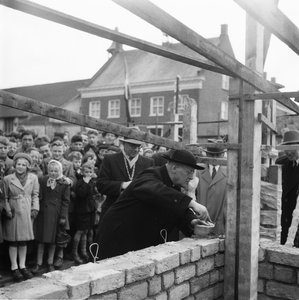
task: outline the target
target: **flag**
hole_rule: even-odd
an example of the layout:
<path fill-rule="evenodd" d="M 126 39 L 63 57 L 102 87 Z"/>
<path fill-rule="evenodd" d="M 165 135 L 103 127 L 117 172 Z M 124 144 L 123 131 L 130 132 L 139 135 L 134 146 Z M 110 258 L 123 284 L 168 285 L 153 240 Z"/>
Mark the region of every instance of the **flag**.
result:
<path fill-rule="evenodd" d="M 124 57 L 125 74 L 124 91 L 124 97 L 126 101 L 126 107 L 127 117 L 127 121 L 128 123 L 131 122 L 130 111 L 129 104 L 131 97 L 130 88 L 128 72 L 128 68 L 126 58 Z"/>

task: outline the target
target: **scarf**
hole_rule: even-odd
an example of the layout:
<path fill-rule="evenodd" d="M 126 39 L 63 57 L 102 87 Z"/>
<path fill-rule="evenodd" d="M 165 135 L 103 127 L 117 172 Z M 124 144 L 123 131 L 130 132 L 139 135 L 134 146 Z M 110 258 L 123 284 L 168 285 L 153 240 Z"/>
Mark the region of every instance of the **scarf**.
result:
<path fill-rule="evenodd" d="M 130 169 L 134 166 L 137 161 L 139 157 L 139 154 L 138 154 L 132 159 L 130 159 L 128 155 L 125 153 L 124 149 L 122 149 L 123 154 L 126 160 L 130 167 Z"/>
<path fill-rule="evenodd" d="M 49 187 L 53 190 L 54 190 L 57 184 L 57 181 L 61 179 L 63 177 L 62 168 L 62 164 L 58 161 L 53 159 L 49 161 L 48 166 L 48 174 L 50 169 L 51 165 L 55 165 L 59 167 L 59 174 L 57 178 L 55 178 L 49 177 L 47 181 L 47 187 Z"/>
<path fill-rule="evenodd" d="M 22 174 L 21 175 L 15 172 L 15 174 L 17 178 L 20 182 L 22 186 L 25 186 L 28 176 L 28 171 L 27 171 Z"/>

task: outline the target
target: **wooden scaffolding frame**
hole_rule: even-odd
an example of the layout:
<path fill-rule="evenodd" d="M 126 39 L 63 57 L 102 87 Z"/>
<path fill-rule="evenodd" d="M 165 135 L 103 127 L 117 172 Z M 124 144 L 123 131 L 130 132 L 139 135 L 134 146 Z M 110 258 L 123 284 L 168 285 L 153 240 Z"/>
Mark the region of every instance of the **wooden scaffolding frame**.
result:
<path fill-rule="evenodd" d="M 228 167 L 228 181 L 227 226 L 225 245 L 224 299 L 257 299 L 259 232 L 259 227 L 261 156 L 261 149 L 271 150 L 271 145 L 261 146 L 263 123 L 272 133 L 276 131 L 275 121 L 262 113 L 262 99 L 274 99 L 294 112 L 299 115 L 299 107 L 290 98 L 299 96 L 297 92 L 291 93 L 279 93 L 275 87 L 262 77 L 263 64 L 267 50 L 267 39 L 264 35 L 264 26 L 270 33 L 274 34 L 291 48 L 295 53 L 299 54 L 299 30 L 277 7 L 277 0 L 233 0 L 249 13 L 246 36 L 247 50 L 252 55 L 246 58 L 246 65 L 242 64 L 215 46 L 195 32 L 147 0 L 111 0 L 123 7 L 210 60 L 217 65 L 204 63 L 193 57 L 111 30 L 25 0 L 0 0 L 0 4 L 42 18 L 101 37 L 105 38 L 175 60 L 215 72 L 228 75 L 239 80 L 239 90 L 237 94 L 230 96 L 229 104 L 228 143 L 217 147 L 224 147 L 228 149 L 227 163 Z M 129 128 L 46 104 L 38 101 L 5 92 L 0 90 L 0 104 L 22 110 L 63 121 L 110 132 L 154 144 L 176 149 L 187 148 L 196 154 L 200 153 L 198 145 L 181 143 L 147 133 L 135 131 Z M 216 159 L 198 158 L 200 162 L 216 163 Z M 217 160 L 217 164 L 226 164 L 226 161 Z M 262 40 L 266 41 L 264 49 Z"/>

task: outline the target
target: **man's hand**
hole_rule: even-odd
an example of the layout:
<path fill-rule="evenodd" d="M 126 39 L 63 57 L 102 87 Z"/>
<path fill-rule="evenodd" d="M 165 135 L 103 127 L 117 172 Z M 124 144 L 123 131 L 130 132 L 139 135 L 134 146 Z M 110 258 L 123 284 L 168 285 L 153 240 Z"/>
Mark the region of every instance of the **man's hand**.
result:
<path fill-rule="evenodd" d="M 206 207 L 200 204 L 193 200 L 191 200 L 189 204 L 189 208 L 191 208 L 194 212 L 200 221 L 201 220 L 212 222 L 211 221 L 208 211 Z"/>

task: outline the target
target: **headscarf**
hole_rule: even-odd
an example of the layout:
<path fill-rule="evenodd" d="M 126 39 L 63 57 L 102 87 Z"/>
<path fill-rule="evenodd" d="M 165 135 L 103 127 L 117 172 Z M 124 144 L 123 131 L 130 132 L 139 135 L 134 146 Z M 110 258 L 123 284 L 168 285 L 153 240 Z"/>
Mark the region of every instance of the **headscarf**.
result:
<path fill-rule="evenodd" d="M 48 174 L 51 165 L 55 165 L 58 166 L 59 170 L 59 175 L 56 179 L 49 177 L 47 183 L 47 187 L 49 187 L 53 190 L 54 190 L 57 184 L 57 180 L 61 179 L 63 176 L 63 169 L 62 164 L 58 161 L 53 159 L 49 161 L 48 166 Z"/>

